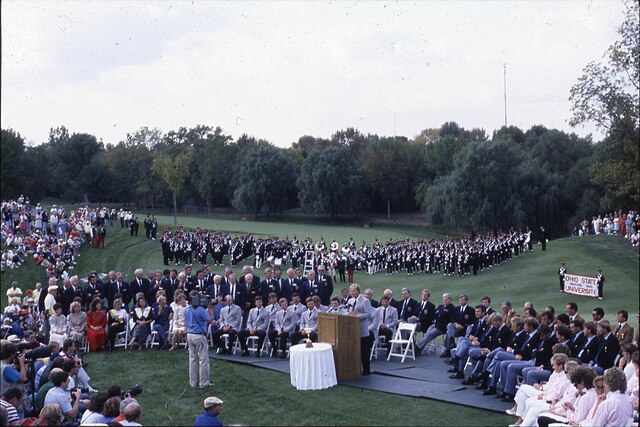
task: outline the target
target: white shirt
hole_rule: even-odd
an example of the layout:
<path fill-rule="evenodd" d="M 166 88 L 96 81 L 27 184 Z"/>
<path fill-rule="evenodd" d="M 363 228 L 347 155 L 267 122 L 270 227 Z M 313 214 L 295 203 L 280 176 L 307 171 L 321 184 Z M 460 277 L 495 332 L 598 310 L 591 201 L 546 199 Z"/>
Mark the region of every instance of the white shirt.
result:
<path fill-rule="evenodd" d="M 633 413 L 633 406 L 631 398 L 627 395 L 619 391 L 607 393 L 606 398 L 598 407 L 594 416 L 592 425 L 604 427 L 609 426 L 626 426 Z"/>

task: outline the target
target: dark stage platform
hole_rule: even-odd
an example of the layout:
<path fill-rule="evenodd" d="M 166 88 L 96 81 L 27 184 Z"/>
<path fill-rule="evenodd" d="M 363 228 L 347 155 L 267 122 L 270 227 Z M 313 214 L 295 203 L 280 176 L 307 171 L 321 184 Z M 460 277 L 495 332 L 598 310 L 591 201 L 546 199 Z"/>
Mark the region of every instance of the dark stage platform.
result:
<path fill-rule="evenodd" d="M 371 375 L 348 381 L 338 383 L 341 385 L 372 390 L 401 395 L 435 400 L 503 413 L 513 405 L 492 397 L 483 396 L 481 391 L 472 386 L 461 385 L 461 380 L 449 379 L 448 367 L 436 353 L 427 353 L 417 357 L 415 361 L 408 359 L 404 363 L 400 363 L 400 359 L 393 359 L 387 363 L 382 351 L 379 360 L 373 359 L 371 365 Z M 252 356 L 248 357 L 222 355 L 218 355 L 212 350 L 209 355 L 215 359 L 244 364 L 289 374 L 289 360 L 264 357 L 258 358 Z"/>

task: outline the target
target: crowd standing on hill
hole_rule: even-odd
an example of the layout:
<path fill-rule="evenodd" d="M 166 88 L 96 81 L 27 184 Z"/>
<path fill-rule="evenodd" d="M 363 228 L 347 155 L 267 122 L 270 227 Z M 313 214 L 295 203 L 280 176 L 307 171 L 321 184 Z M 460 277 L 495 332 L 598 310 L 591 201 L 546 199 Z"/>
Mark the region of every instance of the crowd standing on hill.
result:
<path fill-rule="evenodd" d="M 572 234 L 575 236 L 583 236 L 603 234 L 614 236 L 621 236 L 629 240 L 634 247 L 640 245 L 640 238 L 638 232 L 640 228 L 640 214 L 636 211 L 631 210 L 625 214 L 621 209 L 612 213 L 593 216 L 591 220 L 584 218 L 580 225 L 574 228 Z"/>

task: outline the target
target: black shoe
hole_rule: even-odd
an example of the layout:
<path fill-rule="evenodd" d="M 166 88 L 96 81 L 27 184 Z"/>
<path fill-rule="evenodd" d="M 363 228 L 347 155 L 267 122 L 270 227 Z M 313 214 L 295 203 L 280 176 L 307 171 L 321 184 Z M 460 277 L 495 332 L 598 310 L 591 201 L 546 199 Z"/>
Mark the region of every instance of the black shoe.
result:
<path fill-rule="evenodd" d="M 443 358 L 450 357 L 451 357 L 451 353 L 449 349 L 447 349 L 442 352 L 439 357 Z"/>
<path fill-rule="evenodd" d="M 469 378 L 462 382 L 462 385 L 474 385 L 475 383 L 475 379 L 473 377 L 469 377 Z"/>
<path fill-rule="evenodd" d="M 261 353 L 260 352 L 256 352 L 255 356 L 256 358 L 260 358 L 261 357 Z"/>
<path fill-rule="evenodd" d="M 283 352 L 280 356 L 281 359 L 286 359 L 286 354 Z"/>
<path fill-rule="evenodd" d="M 452 365 L 454 364 L 453 360 L 449 359 L 445 359 L 443 362 L 448 365 Z"/>
<path fill-rule="evenodd" d="M 483 392 L 483 396 L 489 396 L 496 395 L 497 393 L 496 389 L 492 387 L 490 388 L 489 388 Z"/>
<path fill-rule="evenodd" d="M 488 384 L 487 386 L 486 382 L 482 382 L 476 386 L 476 389 L 479 390 L 487 390 L 488 388 Z"/>
<path fill-rule="evenodd" d="M 446 371 L 449 373 L 454 373 L 458 372 L 458 369 L 454 367 Z"/>
<path fill-rule="evenodd" d="M 422 353 L 422 349 L 418 346 L 417 345 L 413 348 L 415 348 L 415 351 L 416 355 L 420 355 Z M 388 351 L 390 351 L 389 349 Z"/>
<path fill-rule="evenodd" d="M 498 399 L 501 399 L 506 397 L 508 395 L 504 392 L 500 392 L 502 393 L 497 393 L 495 397 Z"/>
<path fill-rule="evenodd" d="M 514 399 L 511 395 L 507 394 L 504 398 L 501 399 L 502 402 L 506 402 L 511 403 L 515 400 Z"/>
<path fill-rule="evenodd" d="M 459 372 L 455 374 L 450 376 L 449 378 L 454 379 L 463 379 L 465 378 L 463 373 Z"/>

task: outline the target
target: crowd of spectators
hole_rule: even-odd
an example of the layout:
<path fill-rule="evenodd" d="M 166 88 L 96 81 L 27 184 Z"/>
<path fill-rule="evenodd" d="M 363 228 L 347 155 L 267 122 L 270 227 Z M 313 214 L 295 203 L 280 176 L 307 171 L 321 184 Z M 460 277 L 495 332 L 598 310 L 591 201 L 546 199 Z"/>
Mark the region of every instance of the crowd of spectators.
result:
<path fill-rule="evenodd" d="M 348 295 L 346 287 L 338 293 L 323 293 L 328 278 L 321 266 L 304 277 L 290 267 L 283 278 L 280 269 L 265 268 L 263 281 L 251 265 L 244 265 L 240 281 L 229 266 L 221 275 L 214 274 L 208 265 L 194 273 L 188 264 L 182 270 L 149 271 L 135 270 L 130 281 L 124 281 L 125 273 L 111 271 L 104 280 L 92 273 L 83 287 L 74 275 L 58 286 L 54 276 L 50 279 L 42 307 L 27 298 L 20 304 L 9 304 L 4 315 L 12 335 L 6 338 L 23 343 L 47 343 L 54 353 L 75 354 L 78 348 L 87 351 L 115 350 L 117 339 L 122 347 L 141 350 L 145 348 L 176 349 L 185 345 L 186 331 L 184 313 L 190 302 L 187 297 L 194 290 L 211 297 L 206 310 L 210 313 L 209 343 L 221 353 L 233 354 L 236 338 L 243 357 L 249 355 L 249 337 L 256 336 L 258 340 L 254 356 L 263 356 L 263 343 L 268 340 L 271 350 L 266 356 L 287 358 L 287 343 L 295 344 L 306 336 L 317 340 L 317 312 L 345 314 Z M 409 288 L 403 288 L 397 301 L 389 288 L 378 302 L 370 289 L 363 292 L 375 309 L 369 332 L 373 339 L 390 338 L 402 322 L 412 323 L 423 336 L 415 341 L 415 353 L 427 358 L 437 336 L 443 336 L 442 356 L 454 379 L 461 379 L 465 385 L 475 385 L 487 396 L 495 395 L 506 401 L 518 402 L 510 412 L 519 417 L 517 424 L 530 425 L 540 417 L 568 417 L 571 421 L 579 419 L 564 402 L 570 402 L 577 409 L 576 401 L 568 399 L 581 387 L 588 391 L 598 375 L 604 375 L 605 398 L 637 405 L 637 365 L 638 325 L 631 325 L 627 311 L 618 310 L 615 324 L 603 319 L 604 310 L 594 307 L 589 322 L 582 318 L 575 302 L 568 302 L 562 314 L 550 306 L 538 311 L 531 302 L 524 303 L 521 314 L 508 300 L 495 312 L 487 295 L 474 307 L 465 295 L 459 295 L 457 308 L 450 293 L 442 294 L 442 303 L 437 306 L 431 302 L 429 289 L 422 290 L 419 300 L 412 299 Z M 80 396 L 77 412 L 104 417 L 107 403 Z M 619 412 L 620 405 L 601 404 L 599 410 L 586 413 L 585 417 L 619 416 L 626 416 L 627 412 Z M 88 387 L 89 376 L 82 372 L 81 358 L 67 367 L 76 384 Z M 38 365 L 44 386 L 50 377 L 52 386 L 66 389 L 70 387 Z M 628 384 L 625 388 L 612 370 L 621 369 Z M 63 415 L 77 416 L 72 404 L 61 408 Z M 567 368 L 573 364 L 587 368 L 576 370 L 576 380 Z M 26 372 L 18 358 L 14 377 Z M 529 401 L 545 395 L 544 403 Z M 222 339 L 223 334 L 229 334 L 229 341 Z"/>
<path fill-rule="evenodd" d="M 602 214 L 597 216 L 593 216 L 591 220 L 584 218 L 580 225 L 575 227 L 572 233 L 575 236 L 583 236 L 604 234 L 614 236 L 621 236 L 629 240 L 634 247 L 640 245 L 640 238 L 638 231 L 640 228 L 640 214 L 636 211 L 631 210 L 625 214 L 623 210 L 619 210 L 608 214 Z"/>

